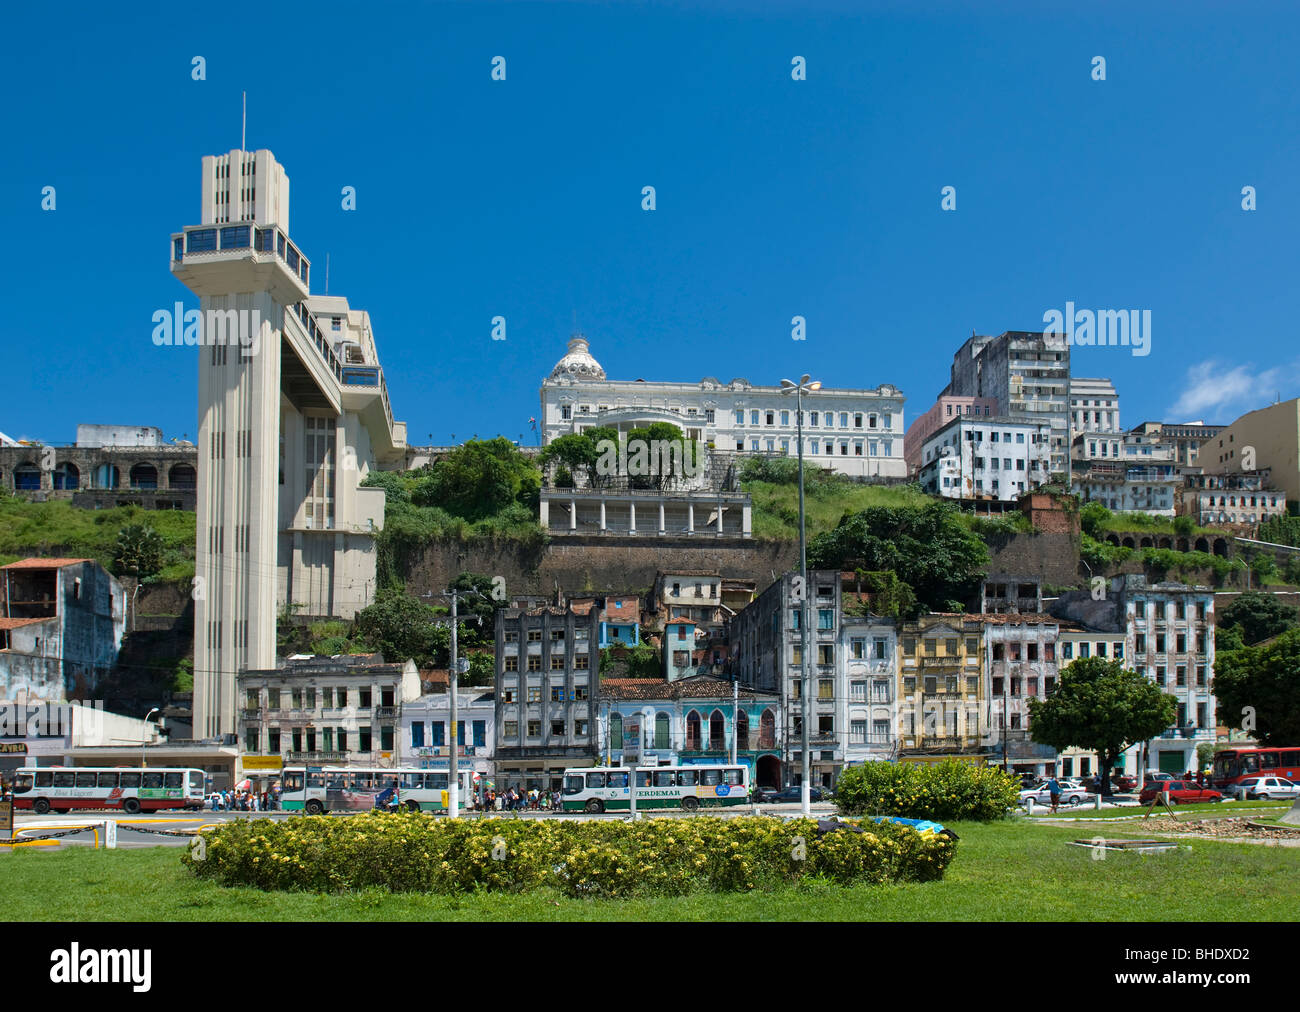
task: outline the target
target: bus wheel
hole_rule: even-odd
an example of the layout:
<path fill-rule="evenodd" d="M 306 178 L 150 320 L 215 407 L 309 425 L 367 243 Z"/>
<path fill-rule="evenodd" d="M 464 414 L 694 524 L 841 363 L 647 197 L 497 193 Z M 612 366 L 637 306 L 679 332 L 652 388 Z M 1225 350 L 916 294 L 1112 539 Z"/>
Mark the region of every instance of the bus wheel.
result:
<path fill-rule="evenodd" d="M 415 801 L 406 801 L 405 806 L 411 813 L 419 813 L 421 810 L 419 803 Z"/>
<path fill-rule="evenodd" d="M 598 799 L 593 799 L 588 800 L 585 807 L 588 813 L 596 814 L 604 811 L 604 804 Z"/>
<path fill-rule="evenodd" d="M 305 807 L 308 814 L 315 815 L 320 815 L 323 811 L 323 806 L 319 800 L 311 800 L 307 802 Z"/>
<path fill-rule="evenodd" d="M 139 800 L 135 798 L 128 798 L 123 803 L 123 810 L 130 815 L 136 815 L 140 813 L 141 807 Z"/>
<path fill-rule="evenodd" d="M 682 809 L 693 812 L 699 809 L 699 802 L 697 798 L 693 797 L 687 797 L 682 799 Z"/>
<path fill-rule="evenodd" d="M 33 810 L 38 814 L 43 815 L 48 813 L 51 807 L 49 801 L 44 798 L 38 798 L 33 804 Z"/>

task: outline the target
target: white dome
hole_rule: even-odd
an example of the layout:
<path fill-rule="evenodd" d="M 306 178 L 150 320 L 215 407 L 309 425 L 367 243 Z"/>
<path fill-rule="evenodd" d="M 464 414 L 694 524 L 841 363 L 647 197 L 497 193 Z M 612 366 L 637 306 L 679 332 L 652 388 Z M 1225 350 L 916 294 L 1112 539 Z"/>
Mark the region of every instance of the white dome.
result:
<path fill-rule="evenodd" d="M 606 380 L 605 371 L 590 353 L 588 343 L 584 336 L 576 333 L 568 342 L 568 350 L 555 366 L 549 376 L 549 380 Z"/>

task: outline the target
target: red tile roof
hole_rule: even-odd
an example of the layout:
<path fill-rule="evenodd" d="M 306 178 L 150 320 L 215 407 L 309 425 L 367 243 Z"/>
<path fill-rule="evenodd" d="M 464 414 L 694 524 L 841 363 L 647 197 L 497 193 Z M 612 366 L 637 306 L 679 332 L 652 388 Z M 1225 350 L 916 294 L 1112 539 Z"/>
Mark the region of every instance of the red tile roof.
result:
<path fill-rule="evenodd" d="M 85 558 L 29 558 L 14 562 L 4 566 L 0 566 L 0 569 L 53 569 L 75 564 L 93 561 L 95 560 Z"/>

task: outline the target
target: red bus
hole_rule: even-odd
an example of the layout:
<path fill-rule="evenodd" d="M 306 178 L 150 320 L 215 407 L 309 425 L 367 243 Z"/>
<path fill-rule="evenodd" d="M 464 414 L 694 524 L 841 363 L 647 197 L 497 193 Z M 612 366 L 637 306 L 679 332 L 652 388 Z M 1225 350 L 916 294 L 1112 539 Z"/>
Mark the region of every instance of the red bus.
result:
<path fill-rule="evenodd" d="M 1214 754 L 1211 778 L 1213 786 L 1221 790 L 1231 786 L 1247 777 L 1265 775 L 1294 780 L 1300 776 L 1300 747 L 1259 748 L 1258 747 L 1227 749 Z"/>

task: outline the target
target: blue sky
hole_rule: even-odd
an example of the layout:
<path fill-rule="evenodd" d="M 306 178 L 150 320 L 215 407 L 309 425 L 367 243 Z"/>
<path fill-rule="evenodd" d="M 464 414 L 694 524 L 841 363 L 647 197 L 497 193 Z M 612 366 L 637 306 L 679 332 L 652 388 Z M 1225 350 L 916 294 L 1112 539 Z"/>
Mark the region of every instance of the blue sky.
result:
<path fill-rule="evenodd" d="M 1040 328 L 1050 308 L 1151 309 L 1152 354 L 1135 358 L 1127 348 L 1075 348 L 1074 374 L 1114 378 L 1127 425 L 1147 419 L 1222 421 L 1300 390 L 1294 307 L 1300 156 L 1299 20 L 1289 5 L 724 3 L 276 4 L 222 17 L 219 5 L 30 6 L 7 13 L 12 45 L 0 72 L 6 95 L 6 157 L 0 160 L 8 375 L 0 401 L 0 432 L 70 442 L 78 422 L 160 425 L 168 437 L 195 436 L 196 350 L 154 347 L 152 312 L 193 298 L 168 272 L 168 235 L 199 218 L 200 157 L 239 146 L 241 91 L 248 90 L 248 148 L 270 148 L 291 176 L 292 237 L 313 262 L 313 291 L 322 291 L 329 253 L 331 291 L 370 311 L 395 410 L 414 443 L 500 434 L 532 443 L 539 388 L 577 321 L 611 378 L 774 380 L 806 370 L 833 387 L 894 383 L 906 392 L 908 420 L 927 409 L 947 379 L 952 352 L 971 333 Z M 790 340 L 792 316 L 807 318 L 807 341 Z M 507 341 L 491 341 L 491 317 L 506 317 Z M 807 81 L 791 81 L 792 57 L 806 57 Z M 956 187 L 957 210 L 940 210 L 942 187 Z M 657 187 L 657 210 L 640 209 L 644 185 Z M 507 81 L 489 79 L 495 55 L 506 57 Z M 57 210 L 41 210 L 42 187 L 56 187 Z M 356 187 L 357 210 L 341 210 L 342 187 Z M 1245 185 L 1257 188 L 1257 211 L 1240 208 Z M 205 57 L 207 80 L 191 80 L 193 56 Z M 1090 78 L 1095 55 L 1106 57 L 1106 81 Z"/>

